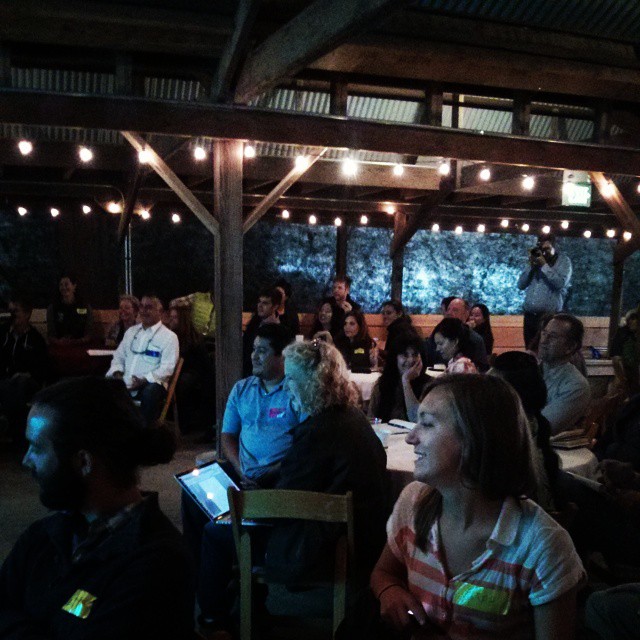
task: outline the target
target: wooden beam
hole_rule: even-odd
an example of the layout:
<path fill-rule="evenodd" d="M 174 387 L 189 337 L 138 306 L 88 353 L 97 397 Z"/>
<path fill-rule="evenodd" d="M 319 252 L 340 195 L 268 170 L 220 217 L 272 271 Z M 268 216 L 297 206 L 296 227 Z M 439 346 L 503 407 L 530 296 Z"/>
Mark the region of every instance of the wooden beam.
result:
<path fill-rule="evenodd" d="M 348 86 L 345 82 L 341 82 L 333 81 L 330 86 L 330 114 L 337 116 L 347 116 Z"/>
<path fill-rule="evenodd" d="M 234 31 L 226 46 L 218 65 L 215 77 L 212 83 L 210 97 L 212 101 L 229 102 L 233 101 L 233 86 L 237 79 L 242 63 L 245 59 L 250 47 L 250 35 L 257 17 L 260 4 L 257 0 L 241 0 L 236 10 Z"/>
<path fill-rule="evenodd" d="M 614 263 L 622 262 L 633 253 L 640 248 L 640 221 L 622 195 L 613 181 L 607 180 L 603 173 L 594 171 L 589 174 L 591 180 L 596 186 L 600 194 L 604 201 L 614 214 L 624 229 L 630 231 L 633 235 L 632 240 L 623 244 L 618 244 L 614 253 Z"/>
<path fill-rule="evenodd" d="M 531 105 L 529 97 L 520 92 L 514 96 L 513 105 L 512 134 L 517 135 L 529 135 L 531 115 Z"/>
<path fill-rule="evenodd" d="M 395 300 L 402 301 L 404 260 L 404 247 L 400 247 L 395 253 L 391 251 L 392 259 L 391 288 L 391 299 Z M 402 235 L 403 231 L 407 224 L 407 215 L 399 211 L 394 214 L 394 233 L 392 241 L 392 247 L 394 241 Z"/>
<path fill-rule="evenodd" d="M 243 233 L 245 233 L 255 225 L 260 219 L 279 199 L 294 183 L 298 181 L 311 166 L 319 160 L 322 155 L 328 150 L 324 148 L 318 154 L 308 157 L 308 164 L 305 166 L 294 166 L 289 172 L 251 212 L 244 221 L 243 226 Z"/>
<path fill-rule="evenodd" d="M 154 150 L 147 144 L 143 138 L 136 133 L 127 131 L 121 131 L 122 135 L 133 147 L 138 152 L 145 150 L 150 154 L 150 160 L 149 164 L 154 170 L 163 180 L 176 194 L 180 199 L 194 214 L 211 233 L 215 235 L 219 233 L 219 223 L 206 208 L 193 194 Z"/>
<path fill-rule="evenodd" d="M 214 211 L 220 223 L 220 232 L 215 235 L 215 249 L 214 254 L 215 268 L 214 298 L 216 306 L 216 402 L 218 450 L 223 416 L 228 396 L 233 386 L 242 376 L 243 249 L 242 218 L 242 143 L 234 140 L 214 140 L 213 148 Z"/>
<path fill-rule="evenodd" d="M 364 3 L 360 0 L 316 0 L 260 45 L 250 58 L 242 71 L 236 93 L 236 101 L 243 103 L 275 86 L 283 79 L 291 76 L 303 68 L 310 62 L 330 51 L 355 33 L 364 29 L 381 16 L 407 3 L 406 0 L 368 0 Z"/>
<path fill-rule="evenodd" d="M 367 120 L 269 111 L 199 103 L 164 101 L 114 96 L 104 97 L 77 95 L 65 95 L 0 88 L 0 122 L 76 127 L 143 131 L 175 135 L 192 136 L 197 135 L 268 141 L 288 144 L 359 149 L 392 153 L 441 156 L 476 161 L 560 169 L 587 170 L 627 175 L 640 175 L 640 149 L 544 140 L 417 125 L 383 123 Z"/>
<path fill-rule="evenodd" d="M 348 267 L 347 260 L 349 228 L 344 224 L 336 228 L 336 248 L 335 271 L 336 276 L 343 277 L 347 275 Z"/>

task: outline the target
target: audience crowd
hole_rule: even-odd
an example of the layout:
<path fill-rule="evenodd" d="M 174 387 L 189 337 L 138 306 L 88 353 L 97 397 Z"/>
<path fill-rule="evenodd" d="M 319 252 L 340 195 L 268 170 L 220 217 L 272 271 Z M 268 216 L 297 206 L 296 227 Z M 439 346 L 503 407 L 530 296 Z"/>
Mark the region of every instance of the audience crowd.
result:
<path fill-rule="evenodd" d="M 371 334 L 348 277 L 335 277 L 330 295 L 320 301 L 305 341 L 290 284 L 282 278 L 261 291 L 243 335 L 242 378 L 233 387 L 225 405 L 217 456 L 222 469 L 241 490 L 292 489 L 353 496 L 355 537 L 349 608 L 338 638 L 573 638 L 638 638 L 637 612 L 640 606 L 640 422 L 638 311 L 629 314 L 611 349 L 622 403 L 619 414 L 609 416 L 612 427 L 589 445 L 601 462 L 602 484 L 563 471 L 553 443 L 583 429 L 592 401 L 582 354 L 584 327 L 580 319 L 561 310 L 572 266 L 547 237 L 531 255 L 517 285 L 526 290 L 525 329 L 528 350 L 496 353 L 488 306 L 452 296 L 442 299 L 442 318 L 426 339 L 397 299 L 381 304 L 381 345 Z M 39 486 L 41 502 L 55 513 L 35 523 L 22 535 L 0 569 L 0 638 L 192 638 L 195 597 L 200 632 L 219 640 L 234 638 L 238 625 L 233 566 L 238 560 L 231 526 L 210 519 L 187 491 L 182 494 L 182 537 L 160 511 L 156 497 L 139 489 L 137 468 L 170 461 L 178 441 L 158 420 L 177 366 L 175 394 L 181 432 L 210 431 L 215 421 L 215 308 L 209 291 L 174 299 L 166 310 L 154 294 L 120 296 L 117 321 L 107 329 L 103 345 L 114 351 L 105 376 L 71 377 L 51 363 L 62 352 L 95 344 L 93 311 L 77 291 L 78 281 L 68 274 L 59 280 L 59 294 L 47 310 L 47 342 L 30 323 L 32 304 L 22 293 L 11 296 L 8 322 L 0 326 L 0 409 L 10 437 Z M 295 592 L 332 579 L 334 547 L 343 528 L 302 519 L 252 527 L 253 558 L 270 577 Z M 376 422 L 409 421 L 406 441 L 415 451 L 415 480 L 394 496 L 388 480 L 386 452 Z M 635 569 L 639 582 L 595 592 L 590 579 L 594 564 L 614 586 L 620 563 Z M 254 615 L 267 625 L 266 589 L 255 591 Z M 376 378 L 367 402 L 354 382 L 363 372 Z"/>

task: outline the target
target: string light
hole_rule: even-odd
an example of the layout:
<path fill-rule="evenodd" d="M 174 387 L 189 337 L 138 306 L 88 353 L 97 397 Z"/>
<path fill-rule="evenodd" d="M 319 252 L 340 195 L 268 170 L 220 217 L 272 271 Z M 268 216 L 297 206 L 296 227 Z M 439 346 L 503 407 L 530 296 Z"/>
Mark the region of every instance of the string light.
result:
<path fill-rule="evenodd" d="M 151 160 L 151 154 L 148 149 L 143 149 L 138 152 L 138 159 L 141 164 L 148 164 Z"/>
<path fill-rule="evenodd" d="M 33 145 L 30 141 L 26 140 L 21 140 L 18 144 L 18 148 L 20 152 L 23 156 L 29 155 L 33 150 Z"/>
<path fill-rule="evenodd" d="M 625 231 L 623 234 L 623 239 L 628 242 L 629 241 L 630 241 L 632 237 L 632 233 L 628 231 Z"/>
<path fill-rule="evenodd" d="M 317 223 L 317 219 L 315 215 L 311 214 L 313 215 L 310 215 L 308 220 L 309 222 L 309 224 L 314 225 Z"/>
<path fill-rule="evenodd" d="M 88 148 L 83 146 L 84 147 L 80 147 L 79 152 L 78 150 L 79 157 L 82 162 L 86 163 L 90 162 L 93 158 L 93 154 L 94 155 L 92 150 Z"/>
<path fill-rule="evenodd" d="M 362 215 L 360 218 L 360 224 L 365 225 L 369 224 L 368 223 L 368 218 L 366 215 Z"/>
<path fill-rule="evenodd" d="M 477 232 L 482 233 L 484 233 L 486 229 L 486 228 L 484 224 L 479 224 L 477 227 Z"/>
<path fill-rule="evenodd" d="M 350 158 L 345 158 L 342 162 L 342 170 L 343 174 L 347 176 L 352 177 L 356 175 L 358 171 L 358 163 L 354 159 Z"/>
<path fill-rule="evenodd" d="M 82 210 L 83 214 L 87 215 L 91 213 L 92 210 L 90 206 L 85 204 L 85 205 L 82 206 Z"/>
<path fill-rule="evenodd" d="M 340 217 L 336 217 L 334 220 L 334 224 L 336 227 L 340 227 L 342 224 L 342 220 Z"/>
<path fill-rule="evenodd" d="M 530 225 L 527 223 L 523 223 L 521 226 L 521 230 L 526 233 L 528 233 L 530 229 Z"/>
<path fill-rule="evenodd" d="M 507 219 L 502 219 L 500 224 L 502 228 L 508 228 L 509 226 L 509 220 Z"/>
<path fill-rule="evenodd" d="M 197 161 L 201 161 L 206 159 L 207 157 L 207 153 L 205 149 L 201 146 L 196 146 L 193 151 L 194 159 Z"/>
<path fill-rule="evenodd" d="M 305 171 L 310 165 L 310 161 L 308 157 L 303 155 L 300 155 L 295 157 L 295 166 L 298 171 Z"/>
<path fill-rule="evenodd" d="M 396 210 L 396 208 L 392 205 L 389 205 L 385 206 L 385 213 L 390 216 L 395 214 Z"/>
<path fill-rule="evenodd" d="M 50 213 L 53 218 L 59 217 L 60 213 L 59 209 L 53 207 L 50 209 Z"/>
<path fill-rule="evenodd" d="M 149 220 L 151 216 L 150 212 L 146 209 L 142 209 L 140 212 L 140 215 L 143 220 Z"/>
<path fill-rule="evenodd" d="M 479 178 L 484 181 L 489 181 L 491 177 L 491 172 L 489 168 L 484 168 L 480 171 L 479 176 Z"/>
<path fill-rule="evenodd" d="M 610 229 L 606 231 L 606 236 L 609 238 L 614 238 L 616 234 L 616 233 L 615 229 Z"/>
<path fill-rule="evenodd" d="M 541 230 L 544 235 L 549 234 L 551 231 L 551 229 L 549 225 L 544 225 Z"/>
<path fill-rule="evenodd" d="M 459 225 L 455 227 L 455 234 L 460 235 L 463 233 L 463 227 Z"/>
<path fill-rule="evenodd" d="M 122 206 L 117 202 L 113 201 L 108 203 L 107 207 L 106 207 L 109 212 L 113 214 L 118 214 L 122 212 Z"/>
<path fill-rule="evenodd" d="M 250 144 L 246 144 L 244 148 L 244 157 L 249 159 L 257 157 L 256 156 L 256 150 L 254 146 Z"/>
<path fill-rule="evenodd" d="M 177 213 L 173 213 L 171 217 L 171 221 L 175 224 L 177 224 L 181 222 L 181 218 L 179 214 Z"/>
<path fill-rule="evenodd" d="M 601 195 L 606 198 L 610 198 L 614 196 L 616 192 L 616 187 L 612 182 L 608 181 L 602 186 Z"/>
<path fill-rule="evenodd" d="M 535 186 L 535 182 L 534 178 L 530 176 L 526 176 L 522 181 L 522 188 L 528 191 L 532 191 Z"/>
<path fill-rule="evenodd" d="M 433 223 L 431 229 L 432 232 L 436 233 L 440 231 L 440 225 L 437 223 Z"/>
<path fill-rule="evenodd" d="M 395 164 L 393 168 L 393 174 L 398 177 L 403 175 L 404 171 L 404 167 L 400 164 Z"/>
<path fill-rule="evenodd" d="M 638 189 L 636 189 L 639 194 L 640 192 L 640 183 L 638 183 L 637 188 Z"/>
<path fill-rule="evenodd" d="M 560 225 L 562 229 L 567 230 L 569 227 L 569 221 L 565 220 L 563 220 Z"/>
<path fill-rule="evenodd" d="M 289 219 L 290 217 L 290 213 L 287 209 L 283 209 L 281 213 L 281 217 L 284 219 Z"/>
<path fill-rule="evenodd" d="M 589 238 L 591 237 L 592 233 L 591 231 L 587 229 L 583 232 L 583 236 L 588 239 Z"/>
<path fill-rule="evenodd" d="M 17 209 L 18 214 L 22 217 L 26 215 L 28 212 L 28 211 L 25 207 L 21 206 L 20 205 Z"/>
<path fill-rule="evenodd" d="M 443 176 L 446 176 L 450 174 L 451 170 L 451 166 L 449 162 L 448 161 L 444 161 L 439 165 L 438 169 L 438 173 Z"/>

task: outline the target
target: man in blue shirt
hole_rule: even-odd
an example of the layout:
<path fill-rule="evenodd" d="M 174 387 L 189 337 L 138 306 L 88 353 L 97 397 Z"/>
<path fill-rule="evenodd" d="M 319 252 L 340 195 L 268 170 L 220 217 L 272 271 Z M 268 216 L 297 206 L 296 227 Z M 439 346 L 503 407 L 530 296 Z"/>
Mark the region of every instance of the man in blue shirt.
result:
<path fill-rule="evenodd" d="M 538 243 L 529 253 L 529 266 L 521 273 L 517 285 L 520 290 L 526 290 L 524 305 L 524 335 L 525 347 L 528 347 L 538 330 L 543 315 L 557 313 L 562 310 L 572 274 L 572 265 L 568 256 L 556 253 L 554 236 L 550 234 L 538 237 Z"/>

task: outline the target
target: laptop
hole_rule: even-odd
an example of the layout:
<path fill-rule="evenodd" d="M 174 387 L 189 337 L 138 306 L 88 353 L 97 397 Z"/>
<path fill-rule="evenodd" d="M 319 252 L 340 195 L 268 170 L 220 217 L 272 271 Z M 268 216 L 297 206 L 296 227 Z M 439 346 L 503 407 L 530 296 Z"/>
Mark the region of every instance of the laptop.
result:
<path fill-rule="evenodd" d="M 202 466 L 179 473 L 174 476 L 184 491 L 190 495 L 202 510 L 212 521 L 227 520 L 230 509 L 226 490 L 231 486 L 239 489 L 238 485 L 224 465 L 217 461 L 212 461 Z"/>

